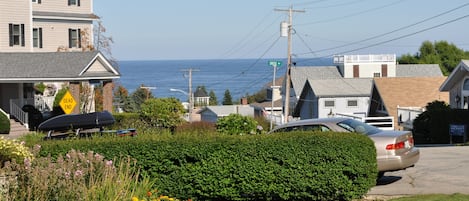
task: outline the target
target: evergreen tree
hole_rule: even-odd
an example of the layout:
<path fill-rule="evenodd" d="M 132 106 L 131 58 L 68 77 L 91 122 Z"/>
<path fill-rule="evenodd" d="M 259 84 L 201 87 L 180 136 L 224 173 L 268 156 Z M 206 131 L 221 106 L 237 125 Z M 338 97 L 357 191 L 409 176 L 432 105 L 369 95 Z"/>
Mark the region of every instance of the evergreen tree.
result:
<path fill-rule="evenodd" d="M 229 90 L 228 89 L 226 90 L 225 91 L 223 100 L 222 105 L 233 105 L 232 97 Z"/>
<path fill-rule="evenodd" d="M 209 94 L 210 99 L 209 100 L 209 105 L 218 105 L 217 97 L 216 96 L 213 90 L 211 90 Z"/>

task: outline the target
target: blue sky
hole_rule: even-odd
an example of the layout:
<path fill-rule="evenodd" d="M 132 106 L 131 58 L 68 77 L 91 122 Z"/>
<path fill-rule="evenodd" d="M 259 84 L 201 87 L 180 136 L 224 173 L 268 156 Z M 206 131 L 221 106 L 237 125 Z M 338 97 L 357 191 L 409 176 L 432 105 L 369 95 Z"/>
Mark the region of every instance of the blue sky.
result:
<path fill-rule="evenodd" d="M 294 30 L 292 50 L 293 56 L 299 58 L 319 58 L 337 54 L 395 54 L 416 53 L 424 40 L 434 41 L 445 40 L 465 50 L 469 50 L 469 16 L 469 6 L 467 0 L 388 0 L 384 1 L 370 0 L 314 0 L 310 1 L 250 0 L 223 1 L 209 0 L 169 0 L 165 1 L 151 0 L 125 1 L 94 0 L 94 13 L 100 16 L 107 30 L 106 34 L 114 39 L 112 55 L 119 60 L 153 60 L 198 59 L 279 58 L 285 58 L 287 54 L 287 38 L 279 37 L 280 22 L 288 20 L 287 12 L 274 11 L 274 9 L 286 9 L 291 6 L 295 9 L 306 11 L 293 14 L 293 26 Z"/>

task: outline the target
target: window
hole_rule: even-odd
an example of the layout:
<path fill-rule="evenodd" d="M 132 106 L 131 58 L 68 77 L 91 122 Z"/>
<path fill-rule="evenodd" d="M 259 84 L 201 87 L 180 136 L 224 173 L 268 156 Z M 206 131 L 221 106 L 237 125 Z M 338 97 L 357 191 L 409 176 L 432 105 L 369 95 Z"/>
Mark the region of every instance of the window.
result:
<path fill-rule="evenodd" d="M 72 5 L 80 6 L 80 0 L 68 0 L 68 4 L 69 6 Z"/>
<path fill-rule="evenodd" d="M 36 3 L 41 4 L 41 0 L 32 0 L 33 3 Z"/>
<path fill-rule="evenodd" d="M 15 46 L 25 46 L 25 39 L 24 24 L 9 24 L 9 45 L 10 47 Z"/>
<path fill-rule="evenodd" d="M 81 48 L 81 30 L 79 29 L 69 29 L 69 48 Z"/>
<path fill-rule="evenodd" d="M 33 47 L 37 48 L 41 48 L 43 47 L 42 40 L 42 28 L 33 28 Z"/>
<path fill-rule="evenodd" d="M 327 107 L 334 107 L 335 105 L 335 101 L 333 100 L 328 100 L 324 101 L 324 106 Z"/>
<path fill-rule="evenodd" d="M 373 77 L 381 77 L 380 73 L 375 73 L 374 72 Z"/>
<path fill-rule="evenodd" d="M 347 102 L 347 106 L 350 107 L 358 107 L 358 101 L 356 100 L 348 100 Z"/>

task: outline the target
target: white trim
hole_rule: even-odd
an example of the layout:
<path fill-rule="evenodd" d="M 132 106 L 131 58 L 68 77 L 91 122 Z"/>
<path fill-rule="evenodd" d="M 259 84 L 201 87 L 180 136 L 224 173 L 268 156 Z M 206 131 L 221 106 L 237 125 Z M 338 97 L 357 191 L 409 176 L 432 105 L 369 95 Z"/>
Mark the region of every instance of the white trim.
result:
<path fill-rule="evenodd" d="M 115 76 L 110 76 L 90 77 L 86 77 L 74 78 L 76 77 L 70 78 L 63 77 L 57 78 L 14 78 L 0 79 L 0 82 L 3 83 L 21 83 L 26 81 L 30 82 L 30 81 L 34 82 L 49 81 L 72 81 L 91 80 L 101 80 L 118 79 L 121 77 L 117 75 Z"/>
<path fill-rule="evenodd" d="M 99 59 L 99 61 L 103 63 L 105 68 L 111 70 L 112 73 L 116 75 L 120 75 L 119 74 L 115 68 L 108 62 L 100 52 L 98 52 L 93 58 L 79 74 L 78 76 L 81 76 L 89 70 L 94 62 L 98 59 Z"/>

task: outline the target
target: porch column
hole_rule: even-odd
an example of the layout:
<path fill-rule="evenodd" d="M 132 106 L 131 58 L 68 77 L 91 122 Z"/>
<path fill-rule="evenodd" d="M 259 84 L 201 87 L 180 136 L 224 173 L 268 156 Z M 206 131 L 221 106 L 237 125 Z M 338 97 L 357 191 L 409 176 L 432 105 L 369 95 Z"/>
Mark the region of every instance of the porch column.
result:
<path fill-rule="evenodd" d="M 103 84 L 103 110 L 108 111 L 112 113 L 113 111 L 113 89 L 114 85 L 112 81 L 104 81 Z"/>
<path fill-rule="evenodd" d="M 80 82 L 70 82 L 69 85 L 69 90 L 71 94 L 75 100 L 76 101 L 76 105 L 72 112 L 72 114 L 79 114 L 80 112 Z"/>

